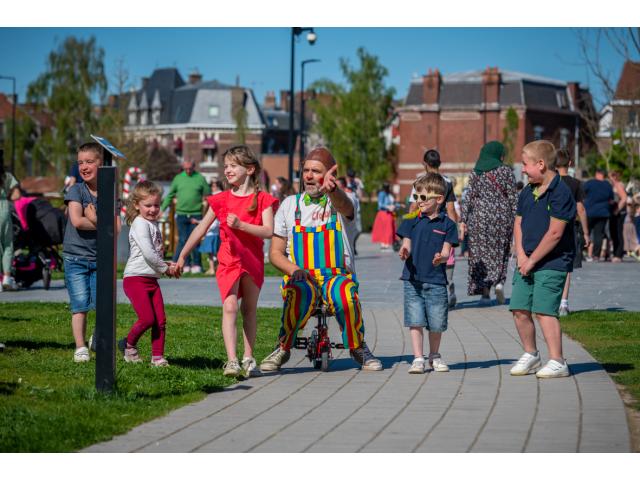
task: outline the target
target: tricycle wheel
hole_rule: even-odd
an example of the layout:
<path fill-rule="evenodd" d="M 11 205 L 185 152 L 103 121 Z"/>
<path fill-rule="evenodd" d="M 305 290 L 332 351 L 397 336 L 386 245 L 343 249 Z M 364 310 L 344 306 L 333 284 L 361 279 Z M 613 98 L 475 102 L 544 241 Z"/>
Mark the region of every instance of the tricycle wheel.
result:
<path fill-rule="evenodd" d="M 321 370 L 326 373 L 329 369 L 329 352 L 324 350 L 321 354 Z"/>
<path fill-rule="evenodd" d="M 51 281 L 51 270 L 47 267 L 43 267 L 42 272 L 43 285 L 45 290 L 49 290 Z"/>

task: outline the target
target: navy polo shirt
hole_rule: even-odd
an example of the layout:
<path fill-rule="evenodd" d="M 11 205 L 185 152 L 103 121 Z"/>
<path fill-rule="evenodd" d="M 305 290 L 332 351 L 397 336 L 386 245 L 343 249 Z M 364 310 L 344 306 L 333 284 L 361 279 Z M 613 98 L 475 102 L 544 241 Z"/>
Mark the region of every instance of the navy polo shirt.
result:
<path fill-rule="evenodd" d="M 574 231 L 573 224 L 576 214 L 576 205 L 570 189 L 561 179 L 560 175 L 556 175 L 543 195 L 537 197 L 531 184 L 527 185 L 520 194 L 516 214 L 521 217 L 522 245 L 527 256 L 531 255 L 549 229 L 550 218 L 556 218 L 568 224 L 560 240 L 551 252 L 541 259 L 534 267 L 534 271 L 543 270 L 552 270 L 569 272 L 573 271 L 573 261 L 575 254 Z"/>
<path fill-rule="evenodd" d="M 407 259 L 400 279 L 435 284 L 447 285 L 446 270 L 446 260 L 435 268 L 432 263 L 435 254 L 441 252 L 445 241 L 455 247 L 458 243 L 458 237 L 456 225 L 442 210 L 435 218 L 431 219 L 426 216 L 420 216 L 404 220 L 401 224 L 396 233 L 400 238 L 411 238 L 411 254 Z"/>

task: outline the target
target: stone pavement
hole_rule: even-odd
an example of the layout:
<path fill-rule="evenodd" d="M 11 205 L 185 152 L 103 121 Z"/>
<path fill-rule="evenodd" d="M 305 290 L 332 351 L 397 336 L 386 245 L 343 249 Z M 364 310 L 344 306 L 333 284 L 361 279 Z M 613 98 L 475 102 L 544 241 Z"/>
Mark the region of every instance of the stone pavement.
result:
<path fill-rule="evenodd" d="M 282 372 L 244 381 L 160 418 L 132 429 L 129 433 L 87 448 L 86 452 L 630 452 L 629 432 L 623 404 L 611 379 L 597 362 L 576 342 L 564 338 L 564 351 L 573 375 L 565 379 L 539 380 L 533 375 L 512 378 L 508 370 L 522 352 L 512 318 L 505 306 L 478 307 L 476 300 L 466 296 L 466 262 L 459 261 L 455 276 L 461 307 L 451 311 L 441 351 L 452 370 L 448 373 L 406 374 L 412 357 L 408 330 L 402 326 L 402 297 L 399 278 L 401 263 L 392 253 L 380 252 L 364 238 L 358 263 L 368 344 L 386 367 L 382 372 L 358 371 L 345 350 L 335 350 L 330 372 L 322 373 L 313 369 L 301 350 L 295 350 Z M 617 265 L 587 265 L 581 272 L 571 301 L 574 308 L 602 308 L 640 310 L 639 300 L 620 279 L 637 275 L 637 263 Z M 184 282 L 189 288 L 176 294 L 165 288 L 165 296 L 178 303 L 220 303 L 210 279 L 193 279 L 171 283 L 171 290 Z M 260 305 L 280 305 L 274 278 L 264 285 Z M 542 337 L 538 341 L 544 359 L 548 358 Z M 336 335 L 334 323 L 329 329 Z"/>

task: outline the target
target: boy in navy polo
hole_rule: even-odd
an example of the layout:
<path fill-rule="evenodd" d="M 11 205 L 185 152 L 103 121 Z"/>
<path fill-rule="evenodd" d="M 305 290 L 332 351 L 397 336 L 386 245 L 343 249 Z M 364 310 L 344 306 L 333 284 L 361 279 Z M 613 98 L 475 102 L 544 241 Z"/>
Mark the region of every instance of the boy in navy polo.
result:
<path fill-rule="evenodd" d="M 450 369 L 442 359 L 439 350 L 442 333 L 447 330 L 448 309 L 447 278 L 445 268 L 452 247 L 458 245 L 457 226 L 444 212 L 439 212 L 446 190 L 445 180 L 439 174 L 429 173 L 417 179 L 414 185 L 414 199 L 420 211 L 418 216 L 404 220 L 396 233 L 403 240 L 398 254 L 405 263 L 401 279 L 404 283 L 404 325 L 410 329 L 414 359 L 408 373 L 421 374 L 425 372 L 425 359 L 423 355 L 423 328 L 429 329 L 429 364 L 436 372 L 446 372 Z"/>
<path fill-rule="evenodd" d="M 560 303 L 568 271 L 572 271 L 575 252 L 573 221 L 576 215 L 576 205 L 570 190 L 555 171 L 556 151 L 552 143 L 539 139 L 524 146 L 522 156 L 523 172 L 529 176 L 529 185 L 523 189 L 519 197 L 514 228 L 514 234 L 517 259 L 517 268 L 514 274 L 512 294 L 510 306 L 525 352 L 511 370 L 511 375 L 526 375 L 541 366 L 540 355 L 536 346 L 536 332 L 531 313 L 535 313 L 544 335 L 550 358 L 546 365 L 535 374 L 540 378 L 566 377 L 570 373 L 562 354 L 561 326 L 558 319 Z"/>

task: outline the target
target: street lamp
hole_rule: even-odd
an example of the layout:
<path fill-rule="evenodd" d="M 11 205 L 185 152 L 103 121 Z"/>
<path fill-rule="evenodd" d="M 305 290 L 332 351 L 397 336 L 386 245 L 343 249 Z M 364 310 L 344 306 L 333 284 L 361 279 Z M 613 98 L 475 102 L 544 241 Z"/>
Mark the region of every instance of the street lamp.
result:
<path fill-rule="evenodd" d="M 305 65 L 309 63 L 316 63 L 322 61 L 318 59 L 308 59 L 301 62 L 301 100 L 300 123 L 300 153 L 299 157 L 301 162 L 304 158 L 305 154 L 305 96 L 304 79 Z"/>
<path fill-rule="evenodd" d="M 11 173 L 15 175 L 15 146 L 16 142 L 15 138 L 16 126 L 16 104 L 17 100 L 15 87 L 16 85 L 16 81 L 15 77 L 8 76 L 4 76 L 0 75 L 0 79 L 11 80 L 12 82 L 12 150 L 11 169 Z"/>
<path fill-rule="evenodd" d="M 294 125 L 294 76 L 295 38 L 304 32 L 308 32 L 306 38 L 310 45 L 314 44 L 317 38 L 313 28 L 311 27 L 293 27 L 291 30 L 291 52 L 290 75 L 289 108 L 289 152 L 288 175 L 289 180 L 293 185 L 293 170 L 294 140 L 294 135 L 293 131 Z"/>

